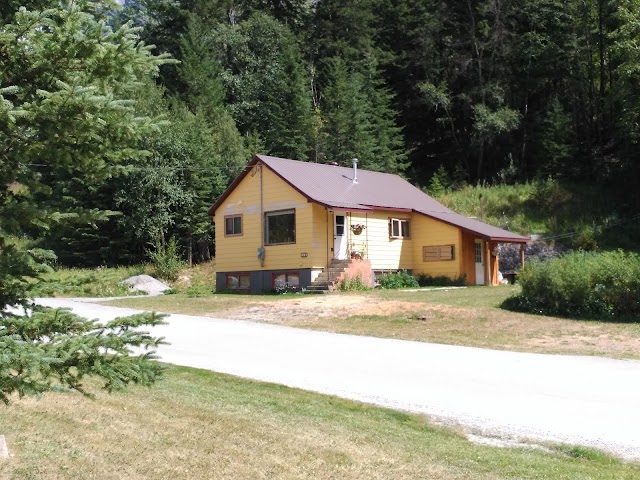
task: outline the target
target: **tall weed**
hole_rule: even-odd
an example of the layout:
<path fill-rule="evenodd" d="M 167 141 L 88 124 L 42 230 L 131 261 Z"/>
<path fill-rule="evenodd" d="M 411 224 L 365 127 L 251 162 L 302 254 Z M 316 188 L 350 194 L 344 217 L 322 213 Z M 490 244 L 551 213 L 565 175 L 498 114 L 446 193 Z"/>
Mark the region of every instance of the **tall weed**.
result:
<path fill-rule="evenodd" d="M 173 237 L 166 245 L 155 245 L 153 250 L 148 253 L 148 255 L 154 268 L 155 276 L 166 280 L 173 281 L 177 279 L 180 272 L 185 266 L 187 264 L 181 258 L 179 254 L 176 240 Z"/>
<path fill-rule="evenodd" d="M 339 283 L 338 288 L 341 291 L 365 291 L 371 289 L 363 280 L 359 275 L 354 277 L 346 277 Z"/>

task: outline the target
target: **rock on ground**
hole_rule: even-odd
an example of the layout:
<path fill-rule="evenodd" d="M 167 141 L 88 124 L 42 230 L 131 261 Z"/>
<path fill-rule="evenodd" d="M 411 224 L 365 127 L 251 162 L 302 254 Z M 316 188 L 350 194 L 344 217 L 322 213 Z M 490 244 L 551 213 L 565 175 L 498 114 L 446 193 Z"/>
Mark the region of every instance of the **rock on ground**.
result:
<path fill-rule="evenodd" d="M 0 458 L 8 458 L 9 456 L 9 452 L 6 443 L 4 435 L 0 435 Z"/>
<path fill-rule="evenodd" d="M 150 295 L 160 295 L 171 288 L 171 287 L 160 281 L 148 275 L 138 275 L 129 278 L 123 281 L 124 284 L 129 285 L 130 290 L 145 292 Z"/>

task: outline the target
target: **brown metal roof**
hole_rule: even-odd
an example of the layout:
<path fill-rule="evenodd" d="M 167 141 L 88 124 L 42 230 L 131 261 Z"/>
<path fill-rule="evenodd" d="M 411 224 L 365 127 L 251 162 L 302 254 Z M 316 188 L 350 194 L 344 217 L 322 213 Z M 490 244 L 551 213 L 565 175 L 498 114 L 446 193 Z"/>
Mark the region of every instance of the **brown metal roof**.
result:
<path fill-rule="evenodd" d="M 353 182 L 353 168 L 299 161 L 261 155 L 256 155 L 242 174 L 238 177 L 209 210 L 209 214 L 214 215 L 216 209 L 255 164 L 260 161 L 310 201 L 332 208 L 350 210 L 370 210 L 375 209 L 409 211 L 413 211 L 469 231 L 491 240 L 508 242 L 525 243 L 529 238 L 489 225 L 454 212 L 432 198 L 397 175 L 357 169 L 358 184 Z"/>

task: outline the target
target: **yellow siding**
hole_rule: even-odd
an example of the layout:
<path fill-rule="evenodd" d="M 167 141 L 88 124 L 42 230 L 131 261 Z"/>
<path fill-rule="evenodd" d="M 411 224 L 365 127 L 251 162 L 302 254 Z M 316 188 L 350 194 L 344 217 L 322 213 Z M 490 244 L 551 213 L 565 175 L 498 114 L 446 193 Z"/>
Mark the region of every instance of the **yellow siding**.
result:
<path fill-rule="evenodd" d="M 309 254 L 308 262 L 312 268 L 324 268 L 328 263 L 332 257 L 329 244 L 329 235 L 331 235 L 331 243 L 333 239 L 332 233 L 333 229 L 332 224 L 327 222 L 333 222 L 332 218 L 328 213 L 325 207 L 315 204 L 310 204 L 312 213 L 312 233 L 311 244 L 308 250 Z"/>
<path fill-rule="evenodd" d="M 306 198 L 300 194 L 264 165 L 262 169 L 263 181 L 263 212 L 295 208 L 296 219 L 296 244 L 265 246 L 265 261 L 262 267 L 257 257 L 257 251 L 261 244 L 260 178 L 260 172 L 254 168 L 230 194 L 217 210 L 215 215 L 216 231 L 216 264 L 218 271 L 241 271 L 310 268 L 322 268 L 326 263 L 326 254 L 327 248 L 323 216 L 326 220 L 324 208 L 307 202 Z M 224 216 L 238 214 L 243 216 L 243 232 L 242 236 L 224 237 Z"/>
<path fill-rule="evenodd" d="M 414 264 L 412 269 L 414 274 L 424 273 L 433 276 L 447 276 L 453 278 L 460 276 L 461 243 L 459 229 L 447 224 L 419 214 L 413 214 L 411 226 L 412 229 L 413 255 Z M 454 260 L 448 261 L 425 262 L 423 259 L 423 246 L 454 245 Z"/>
<path fill-rule="evenodd" d="M 261 244 L 260 171 L 255 167 L 238 185 L 218 208 L 215 215 L 216 231 L 216 263 L 218 271 L 295 270 L 303 268 L 323 269 L 333 257 L 333 213 L 328 213 L 324 206 L 313 204 L 265 166 L 262 166 L 263 183 L 263 212 L 295 208 L 296 218 L 296 244 L 265 246 L 265 260 L 262 266 L 256 254 Z M 356 235 L 347 227 L 347 240 L 348 250 L 364 250 L 373 270 L 389 270 L 408 269 L 414 272 L 455 277 L 460 276 L 462 236 L 457 228 L 415 213 L 403 212 L 374 211 L 366 214 L 358 212 L 347 213 L 348 225 L 358 223 L 367 225 L 361 235 Z M 454 244 L 455 261 L 424 262 L 422 256 L 422 246 Z M 407 239 L 389 239 L 389 221 L 391 217 L 409 220 L 411 237 Z M 228 215 L 242 215 L 242 236 L 224 237 L 224 218 Z"/>
<path fill-rule="evenodd" d="M 349 247 L 355 245 L 357 249 L 362 243 L 366 245 L 365 258 L 371 261 L 372 270 L 385 270 L 412 269 L 413 255 L 412 247 L 413 241 L 413 231 L 410 231 L 412 238 L 408 239 L 389 239 L 389 221 L 390 217 L 410 220 L 410 229 L 414 228 L 410 213 L 380 211 L 369 213 L 352 213 L 349 224 L 364 223 L 367 227 L 361 235 L 355 236 L 349 229 Z"/>

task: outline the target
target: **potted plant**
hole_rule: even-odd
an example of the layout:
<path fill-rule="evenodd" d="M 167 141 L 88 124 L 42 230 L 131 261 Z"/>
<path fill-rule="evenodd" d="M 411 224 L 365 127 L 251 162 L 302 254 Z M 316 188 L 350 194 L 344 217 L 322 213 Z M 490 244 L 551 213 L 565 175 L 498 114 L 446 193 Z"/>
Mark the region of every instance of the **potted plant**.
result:
<path fill-rule="evenodd" d="M 350 228 L 354 235 L 360 235 L 366 227 L 366 225 L 357 223 L 355 224 L 351 224 Z"/>

